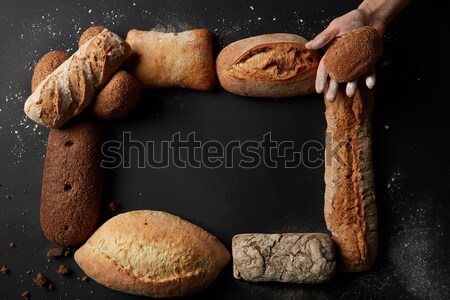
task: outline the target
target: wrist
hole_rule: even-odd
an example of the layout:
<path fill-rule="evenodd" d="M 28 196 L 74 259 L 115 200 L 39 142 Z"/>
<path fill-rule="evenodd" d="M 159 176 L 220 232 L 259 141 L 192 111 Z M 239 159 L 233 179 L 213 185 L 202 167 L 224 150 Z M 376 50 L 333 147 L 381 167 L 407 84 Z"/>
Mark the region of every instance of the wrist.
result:
<path fill-rule="evenodd" d="M 381 6 L 376 3 L 378 1 L 363 1 L 357 9 L 363 14 L 366 21 L 366 25 L 374 27 L 382 37 L 384 34 L 384 32 L 388 23 L 387 17 L 383 14 L 383 10 Z"/>

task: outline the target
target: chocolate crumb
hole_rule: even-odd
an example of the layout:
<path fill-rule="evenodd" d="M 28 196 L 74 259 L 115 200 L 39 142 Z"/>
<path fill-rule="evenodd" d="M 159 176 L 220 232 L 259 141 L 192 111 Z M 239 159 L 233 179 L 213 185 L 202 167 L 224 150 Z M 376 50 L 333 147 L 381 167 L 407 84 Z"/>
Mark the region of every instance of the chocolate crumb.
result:
<path fill-rule="evenodd" d="M 41 273 L 38 273 L 34 279 L 33 277 L 33 283 L 39 287 L 45 287 L 49 282 L 47 278 Z"/>
<path fill-rule="evenodd" d="M 8 274 L 10 272 L 9 268 L 5 265 L 3 265 L 0 271 L 4 274 Z"/>
<path fill-rule="evenodd" d="M 14 242 L 12 242 L 8 245 L 12 248 L 16 248 L 16 246 Z"/>
<path fill-rule="evenodd" d="M 120 208 L 120 204 L 119 203 L 115 201 L 112 201 L 108 203 L 108 207 L 111 211 L 115 211 L 119 209 Z"/>
<path fill-rule="evenodd" d="M 56 272 L 57 274 L 61 276 L 65 275 L 69 273 L 69 268 L 63 265 L 60 265 L 59 269 Z"/>
<path fill-rule="evenodd" d="M 21 295 L 21 297 L 27 300 L 29 299 L 30 293 L 29 291 L 24 291 Z"/>

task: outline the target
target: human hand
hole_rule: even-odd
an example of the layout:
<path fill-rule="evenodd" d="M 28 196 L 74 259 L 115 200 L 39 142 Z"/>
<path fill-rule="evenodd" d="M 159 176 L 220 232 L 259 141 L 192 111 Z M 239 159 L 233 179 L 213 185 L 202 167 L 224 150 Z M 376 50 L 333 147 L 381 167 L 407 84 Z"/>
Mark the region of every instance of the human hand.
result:
<path fill-rule="evenodd" d="M 372 21 L 369 13 L 361 9 L 356 9 L 344 15 L 333 20 L 326 29 L 321 32 L 312 40 L 305 44 L 306 48 L 315 50 L 321 48 L 355 29 L 367 25 L 379 24 Z M 325 91 L 326 85 L 329 84 L 325 98 L 330 101 L 334 101 L 335 100 L 339 84 L 331 78 L 328 80 L 329 75 L 327 73 L 324 64 L 325 53 L 320 62 L 318 68 L 315 86 L 317 93 L 321 94 Z M 352 97 L 355 93 L 357 86 L 357 80 L 346 83 L 346 93 L 348 97 Z M 365 81 L 368 88 L 371 89 L 374 87 L 376 78 L 374 72 L 367 76 Z M 383 28 L 378 26 L 373 26 L 377 29 L 381 36 L 383 36 Z"/>

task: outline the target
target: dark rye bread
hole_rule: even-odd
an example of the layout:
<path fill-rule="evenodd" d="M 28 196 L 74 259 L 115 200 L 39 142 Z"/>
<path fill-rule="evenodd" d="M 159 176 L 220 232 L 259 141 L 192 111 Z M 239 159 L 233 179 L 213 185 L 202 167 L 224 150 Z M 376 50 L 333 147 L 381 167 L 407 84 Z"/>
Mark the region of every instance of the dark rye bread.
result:
<path fill-rule="evenodd" d="M 46 237 L 53 243 L 64 246 L 76 246 L 86 240 L 95 230 L 99 214 L 102 187 L 101 148 L 103 136 L 103 130 L 101 126 L 88 120 L 76 122 L 66 129 L 51 129 L 49 136 L 42 183 L 40 218 L 41 227 Z"/>
<path fill-rule="evenodd" d="M 95 99 L 92 108 L 92 112 L 95 117 L 102 119 L 117 119 L 126 116 L 136 105 L 140 97 L 140 90 L 141 92 L 140 84 L 134 76 L 125 71 L 118 71 L 100 92 Z"/>
<path fill-rule="evenodd" d="M 365 86 L 364 81 L 360 80 L 354 97 L 350 98 L 346 96 L 345 86 L 340 87 L 335 102 L 330 102 L 325 99 L 327 128 L 325 176 L 325 202 L 324 211 L 326 224 L 340 252 L 340 259 L 338 265 L 344 271 L 362 271 L 370 268 L 376 258 L 378 236 L 377 213 L 374 188 L 374 178 L 372 160 L 372 146 L 371 137 L 372 131 L 371 116 L 373 108 L 373 99 L 371 91 Z"/>
<path fill-rule="evenodd" d="M 50 51 L 43 56 L 36 65 L 32 77 L 32 92 L 34 92 L 40 83 L 63 63 L 71 56 L 66 52 L 62 51 Z"/>
<path fill-rule="evenodd" d="M 328 74 L 329 74 L 332 79 L 339 83 L 354 81 L 359 77 L 370 72 L 373 66 L 382 54 L 382 39 L 374 28 L 369 26 L 363 26 L 344 36 L 338 38 L 327 50 L 324 60 L 324 65 Z"/>

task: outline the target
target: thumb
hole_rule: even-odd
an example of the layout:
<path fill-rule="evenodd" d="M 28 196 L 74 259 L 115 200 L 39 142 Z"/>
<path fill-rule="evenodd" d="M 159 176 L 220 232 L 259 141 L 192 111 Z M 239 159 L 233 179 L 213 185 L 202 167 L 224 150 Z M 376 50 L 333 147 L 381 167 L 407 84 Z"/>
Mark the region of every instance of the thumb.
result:
<path fill-rule="evenodd" d="M 305 46 L 307 49 L 314 50 L 321 48 L 328 44 L 329 42 L 333 40 L 338 33 L 337 27 L 336 29 L 335 26 L 329 25 L 325 30 L 320 33 L 312 40 L 306 43 Z"/>

